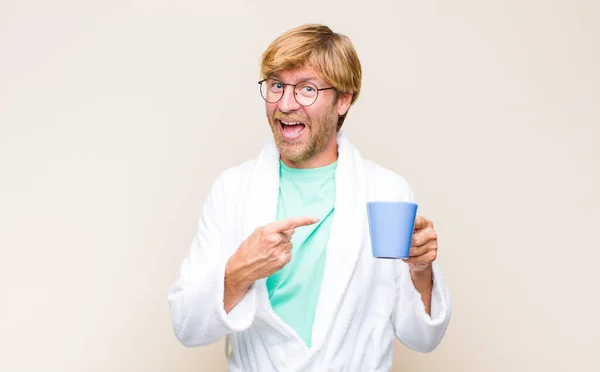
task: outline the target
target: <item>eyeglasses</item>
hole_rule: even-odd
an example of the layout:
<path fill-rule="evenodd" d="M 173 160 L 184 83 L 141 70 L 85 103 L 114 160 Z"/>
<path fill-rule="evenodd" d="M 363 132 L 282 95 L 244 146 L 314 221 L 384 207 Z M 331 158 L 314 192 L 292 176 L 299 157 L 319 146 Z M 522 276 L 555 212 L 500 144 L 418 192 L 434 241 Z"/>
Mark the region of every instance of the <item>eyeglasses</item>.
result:
<path fill-rule="evenodd" d="M 318 88 L 315 84 L 308 82 L 302 82 L 295 84 L 287 84 L 272 78 L 270 78 L 259 81 L 261 97 L 268 103 L 277 103 L 283 96 L 286 86 L 290 86 L 294 87 L 294 97 L 297 103 L 304 107 L 312 105 L 317 99 L 319 90 L 320 91 L 331 89 L 335 89 L 334 87 Z"/>

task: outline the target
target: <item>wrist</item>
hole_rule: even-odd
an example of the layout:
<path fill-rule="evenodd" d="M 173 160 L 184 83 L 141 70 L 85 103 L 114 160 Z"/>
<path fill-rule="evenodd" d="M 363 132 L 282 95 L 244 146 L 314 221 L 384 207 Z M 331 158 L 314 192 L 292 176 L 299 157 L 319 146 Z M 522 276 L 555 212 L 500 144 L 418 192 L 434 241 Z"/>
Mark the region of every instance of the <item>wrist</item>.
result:
<path fill-rule="evenodd" d="M 423 267 L 414 267 L 410 266 L 410 270 L 411 276 L 415 279 L 427 280 L 431 280 L 433 276 L 433 271 L 432 264 L 428 264 L 427 266 Z"/>
<path fill-rule="evenodd" d="M 250 287 L 253 281 L 249 281 L 248 278 L 243 275 L 240 275 L 239 269 L 236 266 L 234 257 L 231 257 L 227 264 L 225 268 L 225 284 L 226 290 L 245 293 Z"/>

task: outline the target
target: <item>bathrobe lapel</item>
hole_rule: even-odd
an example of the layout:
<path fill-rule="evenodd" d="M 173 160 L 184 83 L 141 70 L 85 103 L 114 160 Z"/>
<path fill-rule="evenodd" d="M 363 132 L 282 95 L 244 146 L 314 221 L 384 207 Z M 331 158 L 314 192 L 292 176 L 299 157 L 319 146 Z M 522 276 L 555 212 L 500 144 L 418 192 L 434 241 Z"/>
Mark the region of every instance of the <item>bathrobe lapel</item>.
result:
<path fill-rule="evenodd" d="M 345 291 L 351 278 L 363 245 L 367 190 L 363 160 L 359 153 L 342 132 L 337 136 L 339 157 L 336 172 L 336 194 L 335 207 L 326 255 L 325 269 L 314 321 L 312 346 L 307 355 L 298 355 L 298 362 L 304 362 L 317 352 L 325 343 L 336 313 L 344 296 L 353 295 Z M 249 192 L 243 216 L 243 232 L 245 237 L 251 234 L 255 228 L 275 221 L 279 191 L 279 153 L 274 142 L 270 141 L 263 149 L 260 154 L 252 175 L 248 191 Z M 253 289 L 257 293 L 258 315 L 280 332 L 302 342 L 295 332 L 274 313 L 270 304 L 266 287 L 266 278 L 256 282 Z"/>

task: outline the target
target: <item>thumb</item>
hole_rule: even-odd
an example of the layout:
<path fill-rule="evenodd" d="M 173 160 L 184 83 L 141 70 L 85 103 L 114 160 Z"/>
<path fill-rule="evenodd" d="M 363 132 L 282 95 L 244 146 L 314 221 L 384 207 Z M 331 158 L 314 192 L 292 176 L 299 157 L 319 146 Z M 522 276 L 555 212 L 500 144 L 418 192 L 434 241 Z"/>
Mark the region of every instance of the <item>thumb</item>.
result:
<path fill-rule="evenodd" d="M 291 239 L 291 238 L 295 231 L 295 228 L 292 228 L 282 232 L 283 237 L 283 241 L 285 242 L 289 242 Z"/>

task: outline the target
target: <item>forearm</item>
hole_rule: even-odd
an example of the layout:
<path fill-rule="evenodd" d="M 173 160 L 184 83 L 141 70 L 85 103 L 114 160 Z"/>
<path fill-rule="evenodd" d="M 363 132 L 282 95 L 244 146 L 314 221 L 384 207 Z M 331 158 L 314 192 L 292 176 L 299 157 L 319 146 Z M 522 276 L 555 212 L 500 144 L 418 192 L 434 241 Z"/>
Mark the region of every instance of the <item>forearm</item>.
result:
<path fill-rule="evenodd" d="M 224 283 L 225 269 L 216 265 L 212 266 L 207 266 L 203 269 L 207 272 L 201 278 L 193 279 L 186 277 L 179 280 L 172 286 L 169 295 L 169 301 L 174 331 L 177 338 L 184 345 L 191 347 L 208 345 L 217 341 L 224 336 L 230 333 L 246 329 L 252 323 L 255 312 L 255 297 L 245 293 L 234 305 L 229 305 L 233 310 L 226 312 L 222 301 L 225 293 Z"/>
<path fill-rule="evenodd" d="M 252 284 L 240 280 L 238 273 L 228 264 L 225 269 L 224 286 L 224 309 L 226 313 L 229 313 L 243 298 L 249 289 Z"/>
<path fill-rule="evenodd" d="M 429 267 L 421 271 L 415 271 L 411 270 L 411 278 L 414 285 L 417 290 L 420 294 L 424 306 L 425 312 L 429 315 L 431 315 L 431 303 L 433 283 L 433 271 L 431 265 Z"/>
<path fill-rule="evenodd" d="M 434 350 L 443 338 L 449 322 L 451 310 L 451 303 L 449 293 L 438 267 L 432 263 L 431 270 L 427 268 L 421 272 L 412 270 L 408 267 L 399 265 L 398 269 L 397 284 L 397 300 L 392 317 L 392 321 L 397 337 L 404 345 L 421 352 L 428 352 Z"/>

